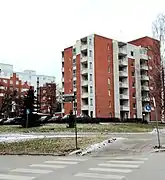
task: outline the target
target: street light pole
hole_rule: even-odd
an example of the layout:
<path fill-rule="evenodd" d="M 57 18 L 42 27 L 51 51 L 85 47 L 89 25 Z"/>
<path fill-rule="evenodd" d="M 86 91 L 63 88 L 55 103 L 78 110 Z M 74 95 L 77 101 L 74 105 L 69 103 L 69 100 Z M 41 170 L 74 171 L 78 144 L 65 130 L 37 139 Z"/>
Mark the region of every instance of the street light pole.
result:
<path fill-rule="evenodd" d="M 161 146 L 160 139 L 159 129 L 158 120 L 157 108 L 155 99 L 153 96 L 153 101 L 155 109 L 155 112 L 156 124 L 157 135 L 158 141 L 158 148 L 162 147 Z"/>

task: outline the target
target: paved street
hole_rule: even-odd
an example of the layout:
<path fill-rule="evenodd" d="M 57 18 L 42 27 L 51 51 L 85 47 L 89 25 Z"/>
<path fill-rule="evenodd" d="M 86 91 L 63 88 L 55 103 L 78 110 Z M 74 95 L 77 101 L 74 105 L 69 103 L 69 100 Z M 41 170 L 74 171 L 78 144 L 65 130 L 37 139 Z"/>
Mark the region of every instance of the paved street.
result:
<path fill-rule="evenodd" d="M 102 179 L 117 180 L 121 180 L 125 179 L 138 171 L 140 171 L 140 168 L 152 158 L 153 154 L 148 154 L 144 156 L 130 156 L 122 157 L 124 156 L 110 157 L 97 157 L 99 158 L 93 157 L 31 157 L 23 156 L 25 157 L 17 156 L 0 156 L 0 179 L 5 180 L 33 180 L 31 179 L 40 180 L 46 180 L 44 179 L 50 180 L 54 179 L 65 180 L 85 180 L 96 179 L 100 180 Z M 132 177 L 131 180 L 135 180 Z"/>

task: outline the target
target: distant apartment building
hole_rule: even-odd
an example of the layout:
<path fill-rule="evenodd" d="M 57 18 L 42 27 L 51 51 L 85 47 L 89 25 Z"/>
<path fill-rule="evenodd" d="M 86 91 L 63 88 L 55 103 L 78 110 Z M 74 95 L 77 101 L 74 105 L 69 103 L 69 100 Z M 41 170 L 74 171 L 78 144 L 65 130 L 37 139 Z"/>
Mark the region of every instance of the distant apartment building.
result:
<path fill-rule="evenodd" d="M 23 82 L 27 82 L 29 85 L 34 87 L 35 90 L 37 87 L 37 77 L 39 77 L 39 82 L 40 86 L 42 86 L 46 83 L 55 83 L 55 78 L 54 76 L 40 75 L 36 74 L 36 71 L 30 70 L 25 70 L 21 72 L 15 72 L 13 66 L 13 65 L 8 64 L 0 63 L 0 78 L 5 78 L 9 79 L 12 75 L 14 73 L 16 73 L 16 77 L 20 79 Z"/>
<path fill-rule="evenodd" d="M 44 84 L 44 85 L 40 87 L 39 97 L 40 101 L 41 111 L 43 113 L 48 113 L 52 114 L 55 113 L 56 107 L 56 84 L 54 83 L 48 83 Z"/>
<path fill-rule="evenodd" d="M 84 114 L 94 117 L 113 117 L 122 119 L 129 118 L 140 118 L 148 121 L 155 120 L 155 110 L 153 106 L 153 92 L 157 92 L 161 94 L 161 88 L 156 89 L 154 84 L 156 80 L 153 74 L 156 65 L 160 65 L 160 53 L 155 60 L 155 58 L 152 51 L 149 49 L 153 48 L 153 44 L 160 44 L 157 40 L 147 37 L 140 38 L 130 42 L 121 42 L 94 34 L 76 41 L 76 44 L 63 50 L 62 53 L 62 80 L 63 94 L 75 94 L 76 98 L 77 115 Z M 66 115 L 73 107 L 73 103 L 63 103 L 63 111 Z M 161 119 L 161 105 L 160 97 L 156 96 L 155 97 L 158 109 L 158 119 Z M 151 110 L 147 108 L 151 106 Z"/>

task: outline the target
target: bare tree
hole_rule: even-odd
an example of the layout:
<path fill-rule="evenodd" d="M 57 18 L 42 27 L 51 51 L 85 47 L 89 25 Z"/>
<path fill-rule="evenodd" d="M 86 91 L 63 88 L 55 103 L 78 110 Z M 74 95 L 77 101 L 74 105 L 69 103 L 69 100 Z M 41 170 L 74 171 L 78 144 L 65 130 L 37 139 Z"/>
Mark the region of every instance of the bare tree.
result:
<path fill-rule="evenodd" d="M 154 42 L 153 40 L 153 45 L 150 50 L 152 51 L 153 59 L 152 57 L 152 62 L 154 66 L 153 72 L 153 76 L 154 82 L 153 80 L 153 85 L 155 89 L 153 92 L 152 96 L 154 96 L 157 102 L 161 102 L 160 106 L 161 110 L 161 119 L 164 120 L 165 118 L 165 93 L 164 78 L 164 74 L 165 48 L 165 14 L 162 13 L 158 15 L 152 25 L 153 36 L 156 40 Z M 157 39 L 159 41 L 156 41 Z"/>
<path fill-rule="evenodd" d="M 56 112 L 61 112 L 62 98 L 62 89 L 59 84 L 56 84 Z"/>

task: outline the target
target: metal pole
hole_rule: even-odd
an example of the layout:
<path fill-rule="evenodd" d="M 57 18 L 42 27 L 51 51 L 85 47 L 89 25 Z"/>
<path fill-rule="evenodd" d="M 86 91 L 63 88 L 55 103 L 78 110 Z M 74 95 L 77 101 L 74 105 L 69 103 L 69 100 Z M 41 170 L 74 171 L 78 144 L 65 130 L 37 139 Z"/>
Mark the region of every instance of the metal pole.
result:
<path fill-rule="evenodd" d="M 160 148 L 161 147 L 160 140 L 159 128 L 158 121 L 157 108 L 156 106 L 155 109 L 156 123 L 157 134 L 158 142 L 158 148 Z"/>
<path fill-rule="evenodd" d="M 75 129 L 75 144 L 77 150 L 78 148 L 78 143 L 77 130 L 77 125 L 76 112 L 75 102 L 75 98 L 74 97 L 73 106 L 75 118 L 75 125 L 74 123 Z"/>
<path fill-rule="evenodd" d="M 160 148 L 161 147 L 160 140 L 159 128 L 158 121 L 157 106 L 156 103 L 155 98 L 153 98 L 153 102 L 155 107 L 155 111 L 156 125 L 157 134 L 158 142 L 158 148 Z"/>
<path fill-rule="evenodd" d="M 37 114 L 39 111 L 39 77 L 37 77 Z"/>
<path fill-rule="evenodd" d="M 26 124 L 26 128 L 28 128 L 28 113 L 27 115 Z"/>

